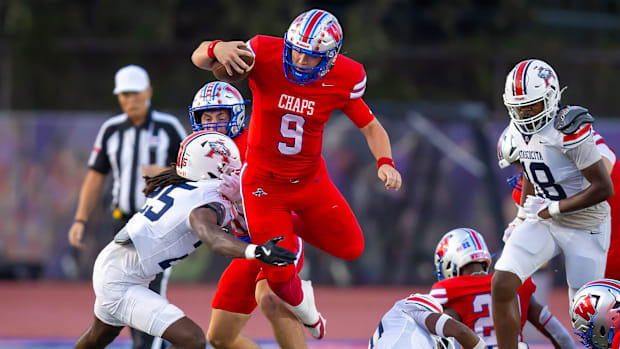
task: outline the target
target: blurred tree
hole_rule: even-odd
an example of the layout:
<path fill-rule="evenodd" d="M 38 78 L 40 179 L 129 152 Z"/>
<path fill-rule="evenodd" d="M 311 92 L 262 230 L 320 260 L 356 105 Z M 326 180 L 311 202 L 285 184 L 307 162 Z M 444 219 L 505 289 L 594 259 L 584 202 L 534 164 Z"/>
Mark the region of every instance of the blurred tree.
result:
<path fill-rule="evenodd" d="M 522 58 L 535 57 L 547 60 L 556 68 L 562 83 L 572 87 L 567 92 L 570 101 L 592 107 L 597 114 L 617 114 L 613 87 L 620 60 L 620 0 L 582 1 L 557 1 L 509 0 L 498 2 L 485 0 L 429 1 L 381 0 L 343 1 L 337 2 L 296 0 L 285 2 L 274 0 L 220 0 L 208 2 L 195 0 L 167 0 L 145 1 L 8 0 L 0 4 L 1 41 L 0 60 L 2 67 L 0 108 L 31 109 L 88 109 L 105 110 L 117 108 L 111 92 L 114 72 L 121 66 L 131 63 L 142 64 L 152 75 L 155 102 L 167 109 L 181 110 L 190 103 L 193 92 L 213 76 L 209 73 L 194 68 L 189 61 L 190 54 L 201 40 L 216 38 L 246 40 L 257 34 L 282 36 L 294 15 L 313 7 L 325 8 L 340 18 L 344 31 L 343 52 L 365 64 L 369 78 L 368 99 L 408 102 L 424 100 L 438 102 L 470 100 L 482 101 L 491 107 L 497 115 L 504 114 L 501 97 L 505 73 Z M 246 85 L 241 83 L 242 92 L 249 94 Z"/>

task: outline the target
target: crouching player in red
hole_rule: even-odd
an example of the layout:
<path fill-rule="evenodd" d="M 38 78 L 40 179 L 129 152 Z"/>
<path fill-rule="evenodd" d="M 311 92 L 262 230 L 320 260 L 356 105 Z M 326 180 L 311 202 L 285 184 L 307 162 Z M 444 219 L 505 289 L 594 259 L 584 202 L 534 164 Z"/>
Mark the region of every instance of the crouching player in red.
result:
<path fill-rule="evenodd" d="M 434 297 L 443 305 L 445 313 L 462 322 L 484 339 L 487 346 L 496 348 L 497 344 L 491 310 L 491 282 L 493 274 L 487 273 L 491 263 L 491 256 L 482 235 L 473 229 L 465 228 L 459 228 L 446 233 L 439 242 L 435 254 L 435 273 L 439 281 L 433 285 L 430 294 Z M 529 277 L 518 290 L 521 319 L 521 330 L 528 320 L 544 334 L 553 344 L 555 348 L 576 348 L 569 333 L 549 311 L 547 306 L 540 306 L 532 296 L 536 287 Z M 523 341 L 522 333 L 519 340 Z"/>
<path fill-rule="evenodd" d="M 262 275 L 259 262 L 255 260 L 233 259 L 220 278 L 212 304 L 212 314 L 206 338 L 214 348 L 259 348 L 258 344 L 240 333 L 258 304 L 271 324 L 277 341 L 281 348 L 307 348 L 300 321 L 270 289 Z M 245 101 L 238 90 L 227 82 L 216 81 L 207 84 L 198 90 L 189 109 L 190 119 L 193 131 L 210 130 L 230 136 L 240 150 L 240 160 L 245 163 L 248 131 L 244 128 L 245 120 Z M 219 191 L 236 204 L 240 213 L 242 209 L 238 174 L 233 173 L 229 175 L 223 175 Z M 240 240 L 251 243 L 243 217 L 239 216 L 231 221 L 233 233 Z M 297 242 L 295 267 L 299 273 L 303 264 L 303 245 L 301 239 L 294 235 L 285 237 Z"/>
<path fill-rule="evenodd" d="M 612 279 L 602 279 L 588 283 L 578 290 L 574 297 L 574 301 L 571 307 L 571 320 L 574 333 L 578 335 L 582 344 L 591 349 L 620 349 L 620 282 Z"/>
<path fill-rule="evenodd" d="M 262 243 L 277 235 L 288 236 L 293 233 L 292 211 L 296 213 L 307 227 L 306 232 L 296 232 L 307 242 L 336 257 L 351 260 L 358 258 L 363 251 L 364 243 L 362 231 L 350 207 L 329 177 L 321 152 L 324 127 L 333 111 L 342 110 L 364 134 L 370 149 L 377 161 L 377 175 L 384 182 L 387 189 L 399 190 L 402 178 L 392 162 L 390 141 L 386 131 L 361 98 L 366 88 L 366 75 L 362 65 L 338 53 L 342 44 L 342 30 L 335 16 L 323 10 L 310 10 L 299 15 L 290 26 L 283 39 L 259 35 L 248 41 L 247 45 L 251 52 L 241 49 L 243 42 L 204 41 L 193 53 L 192 60 L 197 67 L 209 70 L 216 59 L 231 71 L 243 72 L 249 69 L 249 85 L 253 93 L 253 111 L 249 129 L 247 163 L 242 171 L 241 180 L 243 202 L 250 235 L 254 243 Z M 294 313 L 308 328 L 314 338 L 323 338 L 325 331 L 325 321 L 314 305 L 311 284 L 302 284 L 293 266 L 281 269 L 262 267 L 270 288 L 283 300 L 291 306 Z M 254 63 L 251 68 L 241 60 L 240 55 L 254 55 Z M 296 249 L 293 240 L 286 239 L 281 243 L 292 250 Z"/>

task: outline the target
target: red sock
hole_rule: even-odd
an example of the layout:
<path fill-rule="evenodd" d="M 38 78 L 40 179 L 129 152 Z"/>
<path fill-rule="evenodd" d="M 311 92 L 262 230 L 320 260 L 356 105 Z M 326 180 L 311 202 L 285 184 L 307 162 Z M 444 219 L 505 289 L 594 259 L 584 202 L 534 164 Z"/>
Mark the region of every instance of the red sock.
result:
<path fill-rule="evenodd" d="M 301 280 L 296 272 L 293 277 L 287 281 L 281 283 L 277 283 L 267 280 L 270 287 L 276 295 L 286 302 L 292 306 L 297 306 L 302 302 L 303 298 L 303 292 L 301 288 Z"/>

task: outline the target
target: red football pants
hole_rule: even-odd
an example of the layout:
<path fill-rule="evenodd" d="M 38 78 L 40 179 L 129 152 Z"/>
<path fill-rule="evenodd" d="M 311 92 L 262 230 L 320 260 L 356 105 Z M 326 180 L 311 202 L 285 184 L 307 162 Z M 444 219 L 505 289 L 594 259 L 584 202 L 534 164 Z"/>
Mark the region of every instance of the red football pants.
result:
<path fill-rule="evenodd" d="M 364 241 L 361 229 L 350 207 L 329 177 L 323 160 L 315 173 L 300 178 L 283 178 L 247 165 L 241 173 L 241 182 L 245 214 L 252 242 L 260 245 L 273 237 L 293 235 L 292 211 L 296 213 L 307 229 L 294 232 L 308 243 L 336 257 L 351 260 L 358 258 L 363 251 Z M 266 278 L 270 283 L 283 283 L 293 278 L 295 271 L 294 266 L 280 267 L 261 265 Z M 294 251 L 294 239 L 285 238 L 279 245 Z"/>
<path fill-rule="evenodd" d="M 260 280 L 264 278 L 260 267 L 265 265 L 257 260 L 251 260 L 236 258 L 235 257 L 220 277 L 217 290 L 212 301 L 212 308 L 243 314 L 250 314 L 257 306 L 255 295 L 256 283 Z M 303 266 L 303 245 L 299 245 L 301 251 L 296 248 L 298 258 L 296 262 L 296 272 L 299 273 Z M 295 235 L 295 240 L 299 240 Z"/>
<path fill-rule="evenodd" d="M 618 262 L 620 259 L 620 164 L 617 158 L 612 171 L 611 174 L 614 190 L 614 194 L 611 198 L 607 200 L 611 209 L 611 233 L 610 246 L 608 252 L 605 277 L 617 280 L 620 280 L 620 265 Z"/>

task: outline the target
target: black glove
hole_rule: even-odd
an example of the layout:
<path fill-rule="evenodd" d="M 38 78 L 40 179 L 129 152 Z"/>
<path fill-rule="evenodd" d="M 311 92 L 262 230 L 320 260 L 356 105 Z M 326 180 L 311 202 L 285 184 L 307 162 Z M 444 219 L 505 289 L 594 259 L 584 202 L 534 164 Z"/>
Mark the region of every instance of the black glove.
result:
<path fill-rule="evenodd" d="M 284 248 L 276 245 L 278 242 L 284 239 L 284 236 L 280 236 L 271 239 L 267 242 L 261 245 L 257 245 L 254 254 L 256 259 L 257 259 L 264 263 L 276 266 L 283 267 L 289 264 L 293 264 L 297 256 L 292 252 Z"/>

